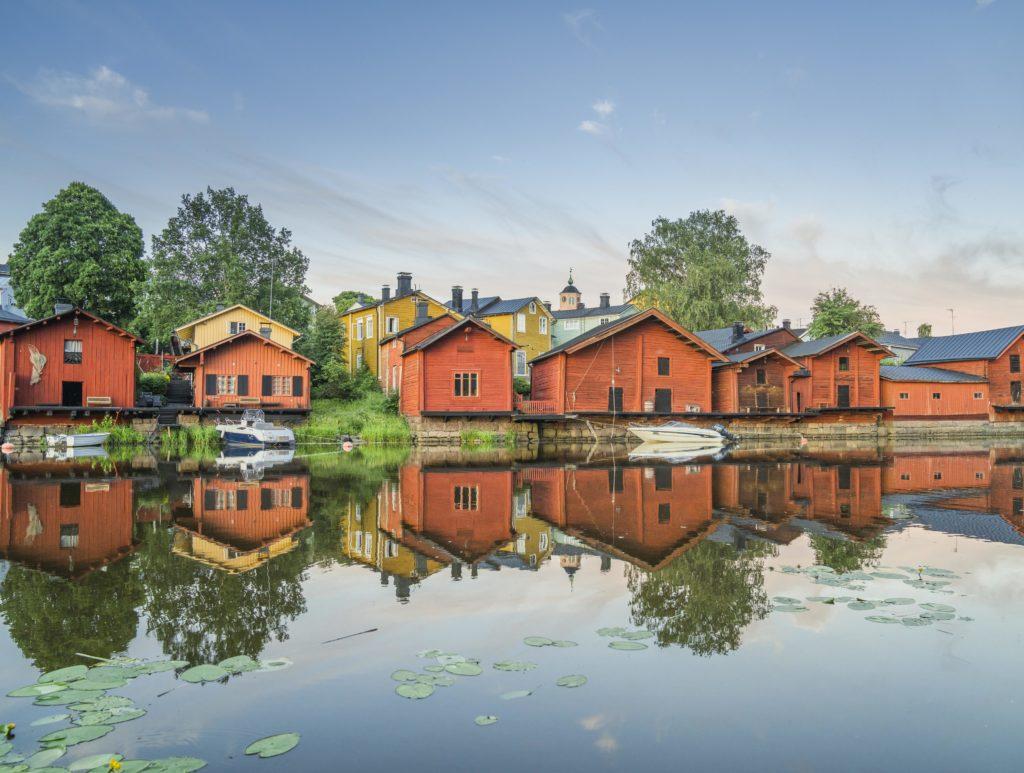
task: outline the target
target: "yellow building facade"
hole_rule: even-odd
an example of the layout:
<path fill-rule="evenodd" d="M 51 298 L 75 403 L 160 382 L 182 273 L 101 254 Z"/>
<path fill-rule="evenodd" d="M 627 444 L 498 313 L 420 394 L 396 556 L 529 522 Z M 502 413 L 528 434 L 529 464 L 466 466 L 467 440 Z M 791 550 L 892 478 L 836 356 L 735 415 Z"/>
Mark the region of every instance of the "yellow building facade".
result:
<path fill-rule="evenodd" d="M 174 331 L 180 341 L 191 341 L 193 351 L 202 348 L 247 330 L 256 332 L 288 348 L 292 348 L 294 340 L 300 336 L 299 332 L 241 304 L 237 304 L 217 311 L 181 326 Z"/>

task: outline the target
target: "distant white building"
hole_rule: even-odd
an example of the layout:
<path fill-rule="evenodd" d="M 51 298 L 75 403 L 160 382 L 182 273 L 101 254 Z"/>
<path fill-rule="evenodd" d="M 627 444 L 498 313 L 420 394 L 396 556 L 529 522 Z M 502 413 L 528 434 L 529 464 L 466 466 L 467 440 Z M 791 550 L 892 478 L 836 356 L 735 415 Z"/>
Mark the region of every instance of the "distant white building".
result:
<path fill-rule="evenodd" d="M 0 265 L 0 310 L 6 311 L 24 317 L 24 312 L 16 306 L 13 291 L 10 280 L 10 273 L 8 264 L 4 263 Z"/>

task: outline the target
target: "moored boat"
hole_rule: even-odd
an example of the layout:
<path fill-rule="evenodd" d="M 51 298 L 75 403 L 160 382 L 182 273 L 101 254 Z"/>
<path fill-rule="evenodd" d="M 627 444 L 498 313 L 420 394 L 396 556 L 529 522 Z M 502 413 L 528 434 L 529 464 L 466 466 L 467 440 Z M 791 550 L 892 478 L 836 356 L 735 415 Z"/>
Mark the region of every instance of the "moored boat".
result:
<path fill-rule="evenodd" d="M 256 446 L 287 446 L 294 445 L 295 440 L 293 431 L 289 428 L 276 425 L 266 421 L 262 410 L 254 409 L 248 409 L 243 412 L 241 419 L 237 421 L 225 421 L 217 424 L 215 428 L 224 442 L 228 444 Z"/>
<path fill-rule="evenodd" d="M 47 444 L 52 447 L 63 447 L 67 448 L 97 446 L 101 446 L 106 441 L 110 434 L 105 432 L 97 433 L 63 434 L 54 434 L 46 436 Z"/>
<path fill-rule="evenodd" d="M 702 444 L 698 443 L 645 442 L 630 450 L 628 455 L 629 461 L 659 461 L 674 464 L 678 464 L 701 460 L 706 461 L 717 461 L 728 455 L 730 449 L 719 442 L 706 443 Z"/>
<path fill-rule="evenodd" d="M 699 445 L 720 445 L 730 442 L 734 442 L 738 439 L 721 425 L 715 425 L 710 428 L 701 427 L 683 422 L 671 421 L 664 424 L 655 426 L 633 425 L 628 428 L 631 433 L 646 443 L 665 443 Z"/>

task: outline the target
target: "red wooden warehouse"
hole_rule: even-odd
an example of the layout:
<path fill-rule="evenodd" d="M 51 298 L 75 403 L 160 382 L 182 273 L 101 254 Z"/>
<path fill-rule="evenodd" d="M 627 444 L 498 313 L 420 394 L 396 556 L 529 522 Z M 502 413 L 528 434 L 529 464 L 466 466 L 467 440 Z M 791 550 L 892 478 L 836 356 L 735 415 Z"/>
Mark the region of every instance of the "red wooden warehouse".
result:
<path fill-rule="evenodd" d="M 893 408 L 893 415 L 895 419 L 950 418 L 970 418 L 975 419 L 987 417 L 989 406 L 989 385 L 983 376 L 926 366 L 882 366 L 880 372 L 883 404 Z"/>
<path fill-rule="evenodd" d="M 200 408 L 259 408 L 273 410 L 308 410 L 310 405 L 309 390 L 309 368 L 313 361 L 291 349 L 253 331 L 247 330 L 178 358 L 177 367 L 181 370 L 193 372 L 194 404 Z"/>
<path fill-rule="evenodd" d="M 531 401 L 536 412 L 560 414 L 576 412 L 589 414 L 656 413 L 666 414 L 707 412 L 712 410 L 712 363 L 729 361 L 714 348 L 655 309 L 649 309 L 637 314 L 602 325 L 532 360 Z"/>
<path fill-rule="evenodd" d="M 453 315 L 445 314 L 432 318 L 427 316 L 428 304 L 424 301 L 417 301 L 417 317 L 412 325 L 394 334 L 382 338 L 380 342 L 380 380 L 385 392 L 399 391 L 401 386 L 402 368 L 402 356 L 406 350 L 443 329 L 454 325 L 458 321 Z"/>
<path fill-rule="evenodd" d="M 402 354 L 400 409 L 403 414 L 412 416 L 488 414 L 492 415 L 511 414 L 513 406 L 512 363 L 511 352 L 519 347 L 481 321 L 468 317 L 439 331 L 411 346 L 407 346 Z"/>
<path fill-rule="evenodd" d="M 30 415 L 42 410 L 87 408 L 116 410 L 135 407 L 135 350 L 138 339 L 126 331 L 82 309 L 69 308 L 49 317 L 0 332 L 0 413 L 5 421 L 16 410 L 19 415 Z"/>
<path fill-rule="evenodd" d="M 792 386 L 793 375 L 801 368 L 799 363 L 775 349 L 728 354 L 728 362 L 714 364 L 712 374 L 714 411 L 723 413 L 746 412 L 789 412 L 791 408 Z"/>
<path fill-rule="evenodd" d="M 791 404 L 795 413 L 811 409 L 853 409 L 882 407 L 880 376 L 881 360 L 893 356 L 892 351 L 862 333 L 850 333 L 799 343 L 786 348 L 782 353 L 804 365 L 802 370 L 795 374 Z"/>
<path fill-rule="evenodd" d="M 801 340 L 792 329 L 789 320 L 784 320 L 781 327 L 763 330 L 753 330 L 738 321 L 729 327 L 698 331 L 694 334 L 720 352 L 727 355 L 764 351 L 773 348 L 783 348 L 797 343 Z"/>

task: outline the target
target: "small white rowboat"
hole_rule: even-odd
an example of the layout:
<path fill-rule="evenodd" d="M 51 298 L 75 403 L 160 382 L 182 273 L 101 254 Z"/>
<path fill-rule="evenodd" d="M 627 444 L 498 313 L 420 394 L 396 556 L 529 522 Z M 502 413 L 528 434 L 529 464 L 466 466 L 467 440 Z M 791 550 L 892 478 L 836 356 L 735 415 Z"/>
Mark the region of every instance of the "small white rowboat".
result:
<path fill-rule="evenodd" d="M 49 446 L 70 448 L 94 446 L 101 446 L 107 439 L 110 433 L 101 432 L 97 433 L 65 434 L 47 435 L 47 442 Z"/>

